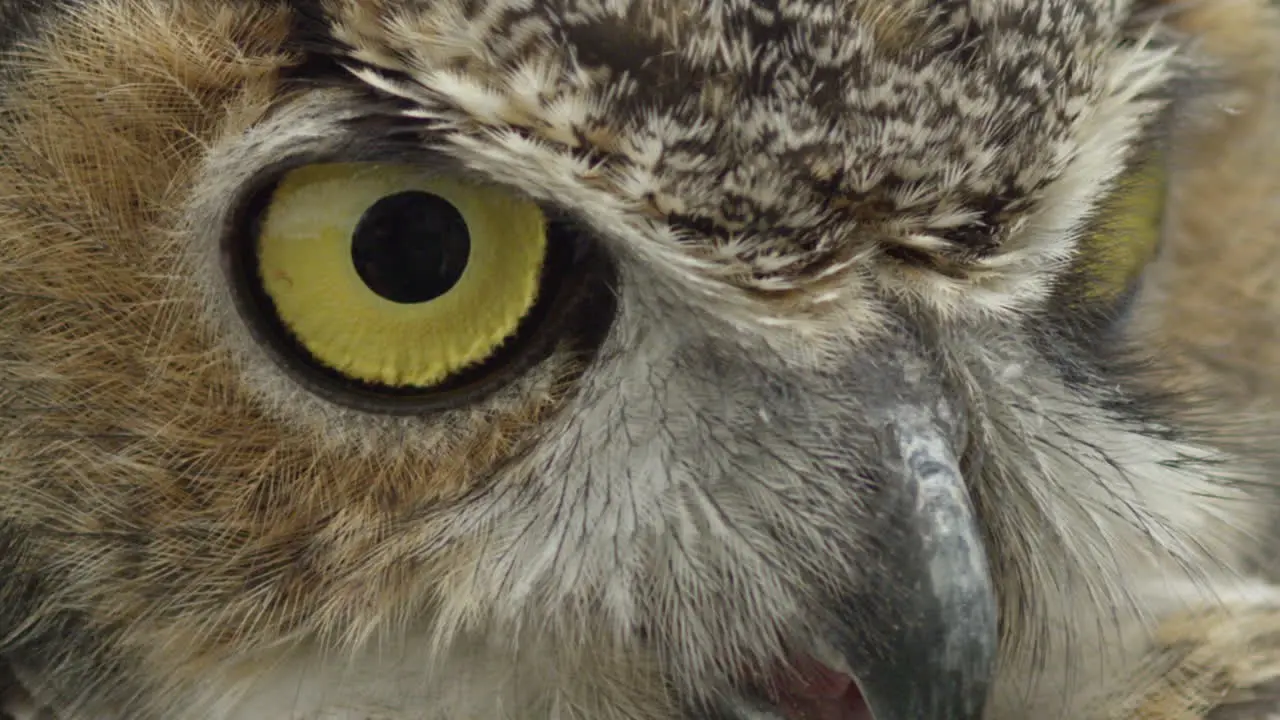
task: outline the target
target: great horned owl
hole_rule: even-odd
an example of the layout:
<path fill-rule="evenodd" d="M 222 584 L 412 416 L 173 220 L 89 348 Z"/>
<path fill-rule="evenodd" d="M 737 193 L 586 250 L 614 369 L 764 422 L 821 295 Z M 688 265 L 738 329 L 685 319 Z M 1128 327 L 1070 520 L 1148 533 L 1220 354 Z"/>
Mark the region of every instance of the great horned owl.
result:
<path fill-rule="evenodd" d="M 9 713 L 72 720 L 305 720 L 1194 719 L 1264 711 L 1280 671 L 1278 567 L 1280 352 L 1280 24 L 1265 0 L 0 0 L 0 654 L 12 671 Z"/>

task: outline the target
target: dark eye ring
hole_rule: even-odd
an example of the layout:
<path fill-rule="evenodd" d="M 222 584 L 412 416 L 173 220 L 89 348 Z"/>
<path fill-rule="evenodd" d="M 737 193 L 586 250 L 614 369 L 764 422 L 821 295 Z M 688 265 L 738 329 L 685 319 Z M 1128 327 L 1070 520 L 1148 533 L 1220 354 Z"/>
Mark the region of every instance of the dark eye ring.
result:
<path fill-rule="evenodd" d="M 245 196 L 221 252 L 240 317 L 274 362 L 312 393 L 338 405 L 375 413 L 409 415 L 465 406 L 503 388 L 566 344 L 580 352 L 593 352 L 612 319 L 611 273 L 600 249 L 566 223 L 548 218 L 541 208 L 506 189 L 452 179 L 411 166 L 337 163 L 299 166 L 265 177 Z"/>

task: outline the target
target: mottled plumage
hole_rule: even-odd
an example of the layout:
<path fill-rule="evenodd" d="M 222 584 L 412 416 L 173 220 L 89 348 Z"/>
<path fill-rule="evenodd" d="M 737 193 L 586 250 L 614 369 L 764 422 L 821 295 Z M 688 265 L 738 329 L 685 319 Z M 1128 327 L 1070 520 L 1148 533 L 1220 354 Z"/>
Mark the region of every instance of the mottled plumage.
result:
<path fill-rule="evenodd" d="M 1280 18 L 1263 0 L 287 0 L 253 3 L 224 0 L 0 0 L 0 651 L 21 686 L 60 720 L 624 720 L 742 720 L 773 716 L 809 658 L 859 680 L 880 720 L 921 717 L 1200 720 L 1253 710 L 1280 676 L 1278 435 L 1280 404 Z M 564 256 L 563 298 L 533 331 L 538 349 L 492 375 L 482 392 L 389 400 L 302 369 L 257 320 L 238 258 L 284 170 L 333 160 L 413 164 L 531 198 L 547 211 Z M 1152 181 L 1159 208 L 1121 202 Z"/>

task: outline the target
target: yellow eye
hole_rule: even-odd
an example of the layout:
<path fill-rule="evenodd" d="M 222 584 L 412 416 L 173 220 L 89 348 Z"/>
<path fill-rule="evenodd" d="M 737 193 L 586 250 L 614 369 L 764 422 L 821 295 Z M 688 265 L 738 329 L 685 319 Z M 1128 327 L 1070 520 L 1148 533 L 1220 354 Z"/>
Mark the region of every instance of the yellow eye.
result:
<path fill-rule="evenodd" d="M 292 171 L 277 185 L 256 242 L 260 279 L 281 321 L 318 362 L 358 381 L 398 387 L 429 387 L 492 355 L 515 330 L 536 299 L 547 244 L 545 219 L 538 206 L 498 189 L 433 175 L 411 167 L 367 164 L 312 165 Z"/>
<path fill-rule="evenodd" d="M 471 377 L 507 352 L 532 315 L 548 316 L 541 299 L 563 268 L 563 255 L 549 242 L 549 222 L 537 205 L 505 190 L 406 165 L 363 163 L 336 163 L 304 166 L 286 173 L 259 202 L 250 243 L 243 244 L 238 274 L 257 321 L 266 314 L 269 333 L 291 346 L 286 362 L 295 368 L 300 360 L 347 385 L 402 394 L 453 388 L 460 377 Z"/>
<path fill-rule="evenodd" d="M 1164 158 L 1161 153 L 1153 152 L 1119 179 L 1116 189 L 1102 206 L 1092 233 L 1082 247 L 1083 267 L 1089 278 L 1087 296 L 1092 299 L 1117 299 L 1130 288 L 1156 254 L 1162 234 L 1167 185 Z"/>

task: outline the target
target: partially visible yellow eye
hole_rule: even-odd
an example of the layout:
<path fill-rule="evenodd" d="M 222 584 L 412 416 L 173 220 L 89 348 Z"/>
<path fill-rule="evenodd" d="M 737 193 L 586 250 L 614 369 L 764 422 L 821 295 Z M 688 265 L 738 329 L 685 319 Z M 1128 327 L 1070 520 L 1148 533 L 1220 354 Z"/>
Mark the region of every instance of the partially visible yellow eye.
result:
<path fill-rule="evenodd" d="M 1088 296 L 1093 299 L 1110 299 L 1118 297 L 1131 287 L 1148 263 L 1155 257 L 1162 233 L 1167 187 L 1166 169 L 1163 153 L 1153 152 L 1119 179 L 1116 189 L 1102 206 L 1094 231 L 1082 246 L 1084 268 L 1089 277 Z"/>
<path fill-rule="evenodd" d="M 408 166 L 366 163 L 339 163 L 304 166 L 287 173 L 276 185 L 261 213 L 253 250 L 258 282 L 281 324 L 316 363 L 354 382 L 403 390 L 430 389 L 489 359 L 514 335 L 537 301 L 548 256 L 548 223 L 538 206 L 509 192 Z"/>

